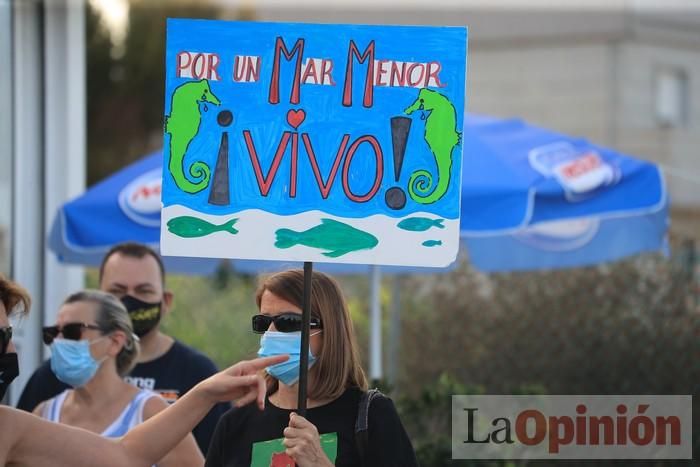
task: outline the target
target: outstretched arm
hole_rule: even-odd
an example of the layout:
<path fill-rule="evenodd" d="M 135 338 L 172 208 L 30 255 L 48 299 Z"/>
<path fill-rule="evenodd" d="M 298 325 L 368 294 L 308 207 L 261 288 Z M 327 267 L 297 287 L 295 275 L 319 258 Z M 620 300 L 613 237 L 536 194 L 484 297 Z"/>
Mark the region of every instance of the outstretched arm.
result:
<path fill-rule="evenodd" d="M 264 405 L 265 391 L 265 381 L 259 371 L 266 367 L 286 360 L 288 356 L 276 356 L 241 362 L 201 382 L 171 406 L 132 430 L 119 440 L 110 440 L 82 429 L 53 423 L 9 407 L 0 406 L 0 459 L 0 465 L 27 465 L 39 467 L 62 466 L 91 467 L 97 465 L 108 467 L 151 466 L 163 457 L 181 440 L 187 435 L 216 402 L 232 399 L 237 407 L 257 400 L 259 407 Z"/>

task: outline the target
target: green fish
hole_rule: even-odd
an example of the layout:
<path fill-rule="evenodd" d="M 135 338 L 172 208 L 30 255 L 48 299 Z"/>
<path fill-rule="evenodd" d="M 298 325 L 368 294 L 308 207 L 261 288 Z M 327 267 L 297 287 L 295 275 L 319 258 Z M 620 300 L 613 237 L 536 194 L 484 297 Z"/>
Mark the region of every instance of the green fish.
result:
<path fill-rule="evenodd" d="M 378 239 L 371 234 L 355 228 L 347 224 L 330 219 L 321 219 L 321 224 L 303 232 L 298 232 L 288 229 L 280 229 L 276 231 L 276 239 L 275 246 L 279 248 L 284 249 L 297 245 L 303 245 L 328 251 L 321 254 L 333 259 L 354 251 L 372 249 L 378 244 Z"/>
<path fill-rule="evenodd" d="M 405 230 L 412 231 L 425 231 L 433 227 L 444 229 L 444 225 L 442 223 L 445 219 L 432 219 L 420 217 L 415 217 L 411 218 L 405 219 L 398 223 L 398 227 Z"/>
<path fill-rule="evenodd" d="M 236 235 L 239 231 L 232 226 L 237 222 L 238 218 L 231 219 L 220 225 L 216 225 L 202 219 L 190 216 L 181 216 L 170 220 L 167 223 L 168 230 L 175 235 L 186 238 L 192 238 L 205 236 L 217 232 L 227 232 Z"/>
<path fill-rule="evenodd" d="M 432 247 L 442 245 L 442 241 L 440 240 L 427 240 L 422 243 L 422 245 L 428 247 Z"/>

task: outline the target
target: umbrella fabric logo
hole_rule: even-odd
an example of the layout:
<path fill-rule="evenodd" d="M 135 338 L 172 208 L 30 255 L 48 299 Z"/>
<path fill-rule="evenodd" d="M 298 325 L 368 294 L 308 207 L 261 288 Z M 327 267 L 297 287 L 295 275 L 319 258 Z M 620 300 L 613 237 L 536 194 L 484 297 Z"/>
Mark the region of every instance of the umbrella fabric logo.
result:
<path fill-rule="evenodd" d="M 597 190 L 605 187 L 614 185 L 619 182 L 621 175 L 619 168 L 613 166 L 602 159 L 598 152 L 591 148 L 578 149 L 569 143 L 561 142 L 538 147 L 529 151 L 528 156 L 529 162 L 532 167 L 544 176 L 549 178 L 554 177 L 563 188 L 568 201 L 574 202 L 581 201 L 595 195 Z"/>
<path fill-rule="evenodd" d="M 136 223 L 149 227 L 160 227 L 162 168 L 158 168 L 145 173 L 137 178 L 123 188 L 118 197 L 119 205 L 124 214 Z"/>

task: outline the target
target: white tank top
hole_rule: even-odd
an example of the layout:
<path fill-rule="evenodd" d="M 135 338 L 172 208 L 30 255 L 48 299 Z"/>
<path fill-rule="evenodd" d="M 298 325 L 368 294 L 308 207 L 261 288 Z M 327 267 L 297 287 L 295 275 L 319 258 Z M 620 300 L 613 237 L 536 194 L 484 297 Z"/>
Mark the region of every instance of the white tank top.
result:
<path fill-rule="evenodd" d="M 123 437 L 126 433 L 137 425 L 143 422 L 143 409 L 147 400 L 153 397 L 159 397 L 157 394 L 149 390 L 141 389 L 127 405 L 121 413 L 100 435 L 112 438 Z M 57 396 L 45 402 L 41 416 L 46 419 L 59 424 L 61 409 L 70 390 L 66 390 Z"/>

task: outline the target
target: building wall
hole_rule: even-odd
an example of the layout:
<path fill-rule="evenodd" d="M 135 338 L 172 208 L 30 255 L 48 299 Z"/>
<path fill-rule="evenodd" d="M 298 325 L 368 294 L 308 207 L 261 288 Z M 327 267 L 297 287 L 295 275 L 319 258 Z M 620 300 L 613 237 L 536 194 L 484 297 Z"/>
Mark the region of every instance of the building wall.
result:
<path fill-rule="evenodd" d="M 666 167 L 668 184 L 673 204 L 680 206 L 700 206 L 700 158 L 698 150 L 700 146 L 700 74 L 700 51 L 691 49 L 631 42 L 619 46 L 617 121 L 617 147 L 622 150 L 659 163 Z M 655 110 L 656 102 L 655 82 L 657 71 L 662 68 L 682 70 L 687 78 L 687 114 L 684 122 L 677 126 L 665 127 L 659 123 Z"/>
<path fill-rule="evenodd" d="M 610 126 L 613 121 L 611 111 L 611 94 L 614 89 L 610 81 L 610 63 L 607 43 L 584 45 L 538 45 L 523 47 L 474 48 L 470 52 L 467 91 L 469 111 L 504 117 L 519 117 L 538 125 L 566 133 L 584 136 L 601 144 L 609 144 L 611 139 Z"/>

